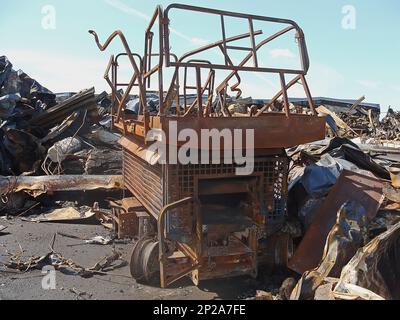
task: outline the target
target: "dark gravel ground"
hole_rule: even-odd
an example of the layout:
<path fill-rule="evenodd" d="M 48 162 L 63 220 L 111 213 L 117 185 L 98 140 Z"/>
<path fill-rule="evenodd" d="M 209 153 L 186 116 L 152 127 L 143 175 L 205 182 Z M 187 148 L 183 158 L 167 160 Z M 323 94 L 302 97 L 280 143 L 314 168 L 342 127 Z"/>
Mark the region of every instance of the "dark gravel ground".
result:
<path fill-rule="evenodd" d="M 167 289 L 139 284 L 130 277 L 128 264 L 111 271 L 105 275 L 95 275 L 90 278 L 84 278 L 78 275 L 62 273 L 56 270 L 56 290 L 42 290 L 42 280 L 44 276 L 41 270 L 31 270 L 27 272 L 9 272 L 0 267 L 0 300 L 15 299 L 29 300 L 33 299 L 46 300 L 102 299 L 111 300 L 168 300 L 172 299 L 185 300 L 237 299 L 254 296 L 256 289 L 268 290 L 277 289 L 285 276 L 270 277 L 261 275 L 260 279 L 256 280 L 246 276 L 229 279 L 221 279 L 204 281 L 200 283 L 199 287 L 194 286 L 191 281 L 185 278 L 175 283 L 172 287 Z M 110 236 L 110 231 L 99 225 L 34 223 L 15 218 L 11 220 L 0 219 L 0 223 L 8 228 L 0 236 L 0 261 L 8 258 L 6 253 L 19 253 L 22 247 L 24 259 L 33 256 L 43 256 L 50 251 L 49 246 L 55 233 L 62 232 L 84 238 L 90 238 L 94 236 Z M 132 243 L 119 243 L 107 245 L 82 244 L 80 240 L 57 236 L 54 246 L 56 252 L 84 267 L 91 267 L 104 257 L 110 255 L 114 249 L 122 253 L 122 258 L 128 262 Z"/>

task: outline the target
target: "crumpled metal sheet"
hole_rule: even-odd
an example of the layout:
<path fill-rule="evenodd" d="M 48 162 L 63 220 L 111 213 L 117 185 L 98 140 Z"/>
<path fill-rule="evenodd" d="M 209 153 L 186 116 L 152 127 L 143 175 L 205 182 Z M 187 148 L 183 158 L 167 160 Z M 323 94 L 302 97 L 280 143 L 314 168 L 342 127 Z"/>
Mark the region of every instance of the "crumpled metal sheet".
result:
<path fill-rule="evenodd" d="M 338 292 L 333 290 L 331 293 L 335 300 L 385 300 L 384 298 L 369 290 L 353 284 L 348 283 L 344 283 L 343 289 L 344 287 L 346 291 L 347 292 Z"/>
<path fill-rule="evenodd" d="M 325 158 L 313 165 L 310 165 L 306 167 L 300 181 L 309 196 L 313 198 L 319 198 L 327 195 L 339 176 L 342 168 L 335 162 Z"/>
<path fill-rule="evenodd" d="M 0 56 L 0 88 L 1 88 L 6 80 L 6 78 L 7 80 L 12 69 L 12 64 L 8 59 L 6 56 Z"/>
<path fill-rule="evenodd" d="M 368 232 L 368 219 L 366 209 L 361 205 L 353 200 L 345 203 L 340 209 L 337 214 L 337 218 L 336 223 L 331 230 L 327 238 L 322 259 L 318 267 L 313 270 L 305 272 L 292 293 L 292 299 L 313 299 L 315 291 L 323 282 L 328 277 L 338 278 L 343 267 L 351 259 L 358 249 L 365 243 Z"/>
<path fill-rule="evenodd" d="M 37 112 L 42 112 L 45 105 L 50 106 L 55 105 L 55 95 L 49 90 L 41 85 L 35 80 L 31 78 L 21 70 L 13 70 L 11 62 L 4 56 L 0 56 L 0 115 L 2 119 L 7 119 L 15 113 L 17 107 L 17 103 L 23 98 L 28 99 L 31 103 L 31 104 Z M 45 104 L 44 106 L 41 102 Z"/>
<path fill-rule="evenodd" d="M 344 203 L 351 201 L 356 201 L 362 205 L 366 211 L 366 216 L 371 220 L 376 214 L 382 203 L 384 197 L 382 194 L 382 184 L 379 180 L 375 178 L 344 170 L 335 185 L 322 205 L 318 210 L 312 223 L 305 234 L 303 239 L 288 264 L 289 268 L 301 274 L 317 267 L 323 256 L 323 252 L 327 237 L 330 231 L 335 224 L 337 216 L 337 213 Z"/>
<path fill-rule="evenodd" d="M 385 232 L 375 238 L 357 252 L 347 265 L 343 269 L 339 281 L 334 290 L 335 293 L 348 293 L 348 284 L 356 285 L 371 291 L 384 298 L 390 300 L 396 300 L 400 299 L 400 223 L 397 223 Z"/>
<path fill-rule="evenodd" d="M 317 151 L 313 152 L 312 154 L 321 156 L 324 154 L 328 153 L 334 158 L 347 160 L 357 166 L 358 168 L 369 171 L 373 173 L 378 177 L 385 179 L 390 180 L 390 174 L 388 170 L 376 162 L 367 154 L 363 151 L 355 144 L 348 139 L 344 138 L 339 138 L 337 137 L 330 140 L 328 145 L 323 147 Z"/>
<path fill-rule="evenodd" d="M 41 159 L 43 155 L 45 150 L 38 139 L 30 133 L 20 130 L 8 128 L 3 131 L 3 138 L 1 142 L 8 153 L 11 157 L 12 162 L 14 166 L 13 168 L 13 172 L 19 174 L 30 171 L 33 169 L 35 162 Z"/>
<path fill-rule="evenodd" d="M 83 223 L 91 220 L 95 217 L 95 212 L 91 210 L 81 213 L 76 209 L 72 207 L 66 207 L 64 208 L 55 209 L 49 212 L 43 214 L 35 218 L 23 219 L 32 222 L 45 222 L 62 223 L 66 222 L 71 223 Z"/>
<path fill-rule="evenodd" d="M 146 105 L 146 110 L 151 113 L 155 113 L 158 111 L 159 99 L 158 95 L 154 94 L 147 94 L 146 97 L 146 101 L 147 107 Z M 138 114 L 139 110 L 140 101 L 139 97 L 131 100 L 126 103 L 126 107 L 125 109 L 130 111 L 135 114 Z"/>
<path fill-rule="evenodd" d="M 337 213 L 344 203 L 351 201 L 358 201 L 366 210 L 366 215 L 370 220 L 375 216 L 384 198 L 382 194 L 382 183 L 376 178 L 359 174 L 354 172 L 344 170 L 324 202 L 315 215 L 314 220 L 306 232 L 304 237 L 288 264 L 289 268 L 301 274 L 318 266 L 323 256 L 323 252 L 327 237 L 330 231 L 335 224 Z"/>

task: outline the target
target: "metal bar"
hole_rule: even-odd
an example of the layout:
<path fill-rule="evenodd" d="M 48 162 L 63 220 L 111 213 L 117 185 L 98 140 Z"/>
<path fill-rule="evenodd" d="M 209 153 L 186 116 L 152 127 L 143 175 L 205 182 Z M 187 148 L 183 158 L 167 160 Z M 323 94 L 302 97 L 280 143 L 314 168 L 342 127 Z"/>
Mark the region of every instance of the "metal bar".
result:
<path fill-rule="evenodd" d="M 193 6 L 181 4 L 170 4 L 164 11 L 165 17 L 168 18 L 169 16 L 169 11 L 172 9 L 179 9 L 184 10 L 201 12 L 213 14 L 233 17 L 250 19 L 255 20 L 259 20 L 263 21 L 280 23 L 285 24 L 289 24 L 297 29 L 301 29 L 295 21 L 287 19 L 275 18 L 262 16 L 235 12 L 220 10 Z"/>
<path fill-rule="evenodd" d="M 279 31 L 273 35 L 270 36 L 257 45 L 257 50 L 258 50 L 264 45 L 265 45 L 271 41 L 272 41 L 278 37 L 294 29 L 292 28 L 294 27 L 288 27 Z M 224 87 L 226 87 L 227 82 L 236 74 L 238 70 L 232 70 L 232 71 L 221 83 L 217 88 L 217 90 L 221 90 Z M 242 61 L 238 66 L 243 66 L 249 61 L 252 56 L 252 53 L 249 53 Z M 250 71 L 256 71 L 252 67 Z M 284 70 L 280 70 L 280 71 L 285 72 Z M 270 71 L 265 71 L 268 72 Z"/>
<path fill-rule="evenodd" d="M 224 43 L 225 42 L 221 40 L 214 43 L 207 45 L 204 46 L 195 50 L 186 53 L 177 61 L 182 61 L 192 55 L 200 53 L 218 46 Z M 243 39 L 250 37 L 250 33 L 247 33 L 231 37 L 226 39 L 225 43 L 231 42 Z M 263 31 L 259 30 L 254 32 L 254 35 L 261 35 Z M 169 65 L 172 66 L 172 63 Z"/>
<path fill-rule="evenodd" d="M 192 249 L 190 245 L 183 243 L 177 242 L 176 244 L 176 248 L 184 254 L 189 257 L 194 261 L 196 261 L 198 258 L 198 256 L 196 256 L 196 252 Z"/>
<path fill-rule="evenodd" d="M 285 77 L 283 73 L 281 73 L 280 76 L 281 85 L 283 94 L 284 102 L 285 113 L 288 118 L 290 113 L 289 108 L 289 102 L 288 98 L 286 85 L 285 81 Z"/>
<path fill-rule="evenodd" d="M 198 114 L 198 117 L 202 117 L 202 96 L 201 77 L 201 69 L 200 67 L 196 67 L 196 77 L 197 95 Z"/>
<path fill-rule="evenodd" d="M 148 65 L 146 69 L 146 71 L 150 70 L 151 68 L 151 63 L 152 51 L 152 47 L 153 33 L 150 32 L 149 35 L 149 42 L 148 53 L 146 50 L 146 55 L 148 58 Z M 150 88 L 151 84 L 151 80 L 152 79 L 148 78 L 148 88 Z"/>
<path fill-rule="evenodd" d="M 140 63 L 141 69 L 142 71 L 143 65 L 143 60 L 141 56 L 139 54 L 131 52 L 131 55 L 134 57 L 138 58 Z M 121 56 L 128 56 L 128 54 L 126 53 L 121 53 L 117 54 L 115 58 L 115 61 L 118 65 L 118 61 Z"/>
<path fill-rule="evenodd" d="M 112 87 L 117 87 L 117 67 L 114 56 L 111 56 L 112 61 L 111 78 Z M 114 115 L 117 98 L 114 93 L 115 92 L 112 92 L 111 97 L 111 125 L 110 130 L 113 131 L 114 127 Z"/>
<path fill-rule="evenodd" d="M 100 51 L 102 51 L 106 50 L 109 45 L 117 35 L 120 39 L 123 45 L 131 64 L 134 71 L 134 75 L 132 76 L 132 81 L 135 76 L 136 77 L 137 77 L 139 89 L 139 93 L 145 92 L 144 83 L 143 85 L 142 79 L 138 76 L 141 74 L 141 70 L 138 67 L 132 54 L 132 52 L 130 48 L 122 31 L 118 30 L 112 33 L 102 46 L 101 44 L 100 44 L 97 33 L 93 30 L 89 30 L 89 33 L 93 35 L 95 39 L 95 41 Z M 140 94 L 139 96 L 142 105 L 146 105 L 146 101 L 142 94 Z"/>
<path fill-rule="evenodd" d="M 245 47 L 237 46 L 227 46 L 226 48 L 228 49 L 235 50 L 247 51 L 251 51 L 254 49 Z"/>
<path fill-rule="evenodd" d="M 283 93 L 281 89 L 270 101 L 270 102 L 260 109 L 255 116 L 256 117 L 260 116 L 263 112 L 269 108 L 282 94 Z M 293 79 L 286 85 L 286 89 L 288 89 L 296 83 L 301 79 L 301 75 L 299 75 Z"/>
<path fill-rule="evenodd" d="M 165 104 L 165 101 L 167 101 L 172 89 L 173 89 L 175 82 L 179 87 L 179 74 L 174 74 L 172 81 L 171 79 L 171 84 L 166 96 L 166 98 L 161 102 L 162 104 L 162 109 Z M 162 66 L 164 62 L 164 56 L 163 54 L 160 60 L 159 58 L 159 66 Z M 162 67 L 158 69 L 159 71 L 159 82 L 161 78 L 162 79 L 163 79 L 162 70 L 161 71 L 161 76 L 160 73 L 160 69 L 162 69 Z M 175 54 L 171 54 L 175 61 L 179 60 Z M 160 56 L 160 53 L 152 53 L 151 56 Z M 179 93 L 178 95 L 178 102 L 179 100 Z"/>
<path fill-rule="evenodd" d="M 116 81 L 115 85 L 112 89 L 113 94 L 115 94 L 117 98 L 118 104 L 120 104 L 122 99 L 118 92 L 118 87 L 125 87 L 125 86 L 129 88 L 130 84 L 131 83 L 118 83 L 117 74 L 118 61 L 120 57 L 124 56 L 128 56 L 128 54 L 126 53 L 118 53 L 115 59 L 115 77 Z M 131 55 L 139 60 L 140 68 L 140 74 L 142 74 L 144 67 L 143 61 L 142 57 L 138 54 L 136 53 L 130 52 Z M 125 123 L 125 114 L 123 113 L 122 112 L 116 121 L 117 123 L 121 117 L 122 118 L 124 123 Z M 139 87 L 139 83 L 137 84 L 133 83 L 133 85 L 131 88 L 135 87 Z M 125 129 L 126 125 L 124 124 L 124 131 Z M 115 120 L 115 117 L 113 117 L 113 120 Z M 131 90 L 130 88 L 129 91 Z"/>
<path fill-rule="evenodd" d="M 187 69 L 189 68 L 185 67 L 184 72 L 184 108 L 186 113 L 187 103 L 187 96 L 186 92 L 187 88 Z"/>
<path fill-rule="evenodd" d="M 212 112 L 211 107 L 213 100 L 213 95 L 215 83 L 215 72 L 213 69 L 210 74 L 209 80 L 209 84 L 207 79 L 206 86 L 207 87 L 208 85 L 208 97 L 206 107 L 207 105 L 207 116 L 211 116 L 210 115 Z"/>
<path fill-rule="evenodd" d="M 159 28 L 159 64 L 158 62 L 159 70 L 158 80 L 159 82 L 159 112 L 162 116 L 164 113 L 164 100 L 163 81 L 163 70 L 162 70 L 164 62 L 164 42 L 163 44 L 164 36 L 163 38 L 164 29 L 162 23 L 161 23 L 164 19 L 163 11 L 161 7 L 161 6 L 158 7 L 159 11 L 159 21 L 160 19 Z"/>
<path fill-rule="evenodd" d="M 199 264 L 195 264 L 188 269 L 184 270 L 181 272 L 171 277 L 165 279 L 164 281 L 164 285 L 165 286 L 161 285 L 162 288 L 166 288 L 167 287 L 171 284 L 175 282 L 183 277 L 187 275 L 191 272 L 194 271 L 200 267 L 200 265 Z"/>
<path fill-rule="evenodd" d="M 175 86 L 175 90 L 177 90 L 176 97 L 176 103 L 177 109 L 179 112 L 177 113 L 178 115 L 179 116 L 181 112 L 180 111 L 181 106 L 180 105 L 180 97 L 179 88 L 180 90 L 179 81 L 179 73 L 177 74 L 175 85 L 174 82 L 171 82 L 172 85 Z M 168 96 L 168 92 L 166 98 L 166 100 Z"/>
<path fill-rule="evenodd" d="M 124 87 L 129 86 L 129 83 L 117 83 L 116 86 L 123 86 Z M 139 86 L 136 84 L 134 84 L 134 86 Z"/>
<path fill-rule="evenodd" d="M 236 97 L 237 98 L 239 98 L 241 96 L 242 92 L 238 87 L 241 83 L 241 79 L 237 71 L 232 75 L 235 75 L 237 79 L 237 83 L 234 83 L 236 84 L 230 86 L 232 91 L 235 92 L 237 92 Z M 225 83 L 225 86 L 222 88 L 220 88 L 220 86 L 217 88 L 217 92 L 224 90 L 226 94 L 226 89 L 228 85 L 229 80 L 228 79 Z M 233 65 L 233 63 L 228 55 L 227 54 L 226 59 L 227 59 L 229 64 L 232 65 Z M 222 50 L 221 46 L 220 45 L 220 50 Z"/>
<path fill-rule="evenodd" d="M 165 251 L 165 238 L 166 240 L 165 231 L 165 221 L 166 215 L 168 211 L 174 209 L 187 203 L 194 200 L 193 197 L 188 197 L 175 202 L 174 202 L 163 207 L 159 214 L 157 223 L 158 227 L 159 252 L 160 270 L 160 277 L 161 287 L 164 288 L 168 285 L 167 281 L 167 276 L 165 270 L 166 261 L 167 259 Z M 181 276 L 182 277 L 188 273 L 189 271 Z"/>
<path fill-rule="evenodd" d="M 126 90 L 118 106 L 117 115 L 117 117 L 116 121 L 118 122 L 121 116 L 122 110 L 129 96 L 129 94 L 134 84 L 134 83 L 138 77 L 135 75 L 136 76 L 132 77 L 131 81 Z"/>
<path fill-rule="evenodd" d="M 254 34 L 253 20 L 250 17 L 249 19 L 249 25 L 250 33 L 251 37 L 250 38 L 252 47 L 253 59 L 254 63 L 254 67 L 258 68 L 258 63 L 256 50 L 256 46 Z"/>
<path fill-rule="evenodd" d="M 297 23 L 292 20 L 276 18 L 233 12 L 199 7 L 180 4 L 170 4 L 164 12 L 166 20 L 168 20 L 169 12 L 172 9 L 176 9 L 200 12 L 232 17 L 248 19 L 270 22 L 285 24 L 289 24 L 291 29 L 296 29 L 297 33 L 296 37 L 298 40 L 299 50 L 300 48 L 301 63 L 304 73 L 307 73 L 309 66 L 309 62 L 307 50 L 304 37 L 304 33 Z M 167 58 L 170 53 L 169 39 L 168 44 L 165 51 Z M 168 28 L 168 26 L 165 27 Z"/>
<path fill-rule="evenodd" d="M 314 104 L 310 90 L 304 75 L 301 75 L 301 81 L 307 97 L 308 101 L 312 114 L 312 115 L 316 115 L 316 112 Z"/>
<path fill-rule="evenodd" d="M 157 65 L 152 68 L 152 69 L 148 71 L 143 75 L 143 79 L 145 80 L 150 78 L 151 76 L 152 75 L 158 71 L 159 71 L 160 67 L 158 64 Z"/>
<path fill-rule="evenodd" d="M 229 64 L 227 62 L 226 55 L 227 57 L 227 48 L 228 50 L 226 43 L 226 32 L 225 27 L 224 16 L 222 15 L 220 15 L 221 23 L 222 34 L 223 40 L 223 44 L 222 44 L 224 56 L 225 58 L 225 64 Z"/>
<path fill-rule="evenodd" d="M 264 73 L 276 73 L 299 74 L 304 74 L 304 72 L 300 70 L 287 69 L 269 68 L 259 68 L 239 66 L 231 66 L 215 64 L 209 65 L 194 63 L 176 62 L 178 63 L 171 63 L 171 66 L 178 67 L 191 67 L 195 68 L 197 67 L 201 68 L 218 69 L 224 70 L 241 71 L 266 72 Z M 251 52 L 250 57 L 252 57 L 252 53 Z"/>
<path fill-rule="evenodd" d="M 208 86 L 213 86 L 215 72 L 212 70 L 210 72 L 203 88 L 201 88 L 201 97 L 207 89 Z M 185 112 L 183 116 L 184 117 L 186 117 L 194 107 L 196 104 L 198 100 L 198 98 L 196 98 L 191 105 Z M 209 90 L 209 94 L 208 99 L 208 101 L 212 93 L 210 93 L 210 91 L 214 91 L 210 89 Z M 193 87 L 193 88 L 197 90 L 197 87 Z"/>
<path fill-rule="evenodd" d="M 148 61 L 147 63 L 148 58 L 148 54 L 149 40 L 149 35 L 147 31 L 145 34 L 145 44 L 143 60 L 143 72 L 146 73 L 148 68 Z"/>
<path fill-rule="evenodd" d="M 180 60 L 181 61 L 186 58 L 190 56 L 223 44 L 223 41 L 219 41 L 215 43 L 210 45 L 207 45 L 203 47 L 185 54 L 178 60 L 175 54 L 170 53 L 170 55 L 166 54 L 166 66 L 169 67 L 173 65 L 170 61 L 170 56 L 173 56 L 175 59 L 175 63 Z M 171 81 L 171 84 L 167 94 L 167 98 L 168 100 L 168 96 L 172 93 L 173 84 L 176 80 L 178 78 L 179 72 L 179 66 L 175 66 L 175 71 L 173 77 Z M 244 34 L 232 37 L 226 39 L 226 42 L 229 42 L 243 39 L 249 37 L 249 33 L 245 34 Z M 167 52 L 169 47 L 169 38 L 165 36 L 164 39 L 164 47 L 165 45 L 164 51 Z M 262 34 L 262 30 L 259 30 L 255 32 L 255 36 L 256 35 Z M 169 31 L 167 28 L 165 31 L 164 29 L 164 34 L 168 33 Z M 164 18 L 164 22 L 168 20 Z M 167 22 L 165 22 L 165 25 L 167 25 Z"/>

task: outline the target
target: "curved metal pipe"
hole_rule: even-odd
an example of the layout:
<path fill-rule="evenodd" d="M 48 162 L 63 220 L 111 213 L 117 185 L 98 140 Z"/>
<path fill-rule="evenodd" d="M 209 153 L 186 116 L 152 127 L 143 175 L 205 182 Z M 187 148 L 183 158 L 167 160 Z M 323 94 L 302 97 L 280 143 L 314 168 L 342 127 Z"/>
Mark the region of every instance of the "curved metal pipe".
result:
<path fill-rule="evenodd" d="M 121 30 L 117 30 L 112 33 L 102 45 L 100 42 L 97 33 L 93 30 L 87 31 L 94 36 L 97 45 L 100 51 L 105 51 L 113 40 L 118 36 L 120 39 L 123 45 L 127 55 L 133 68 L 135 73 L 133 77 L 137 77 L 138 84 L 139 88 L 139 92 L 141 93 L 144 92 L 144 88 L 141 76 L 140 70 L 137 65 L 135 61 L 130 48 L 122 31 Z M 119 105 L 120 110 L 125 102 L 129 95 L 130 90 L 126 90 L 126 91 Z M 143 111 L 145 111 L 146 105 L 146 100 L 144 96 L 140 94 L 140 99 Z"/>

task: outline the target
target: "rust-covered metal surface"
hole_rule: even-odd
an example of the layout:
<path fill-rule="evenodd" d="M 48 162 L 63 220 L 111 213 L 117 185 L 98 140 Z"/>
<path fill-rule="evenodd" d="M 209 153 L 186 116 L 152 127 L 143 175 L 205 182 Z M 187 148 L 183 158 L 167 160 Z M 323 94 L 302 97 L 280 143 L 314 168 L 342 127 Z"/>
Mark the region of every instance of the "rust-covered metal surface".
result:
<path fill-rule="evenodd" d="M 139 148 L 134 147 L 134 141 L 129 143 L 125 140 L 121 140 L 123 145 L 135 148 L 136 152 L 132 152 L 123 146 L 123 170 L 124 184 L 143 204 L 156 218 L 162 206 L 186 197 L 199 196 L 198 183 L 203 179 L 211 178 L 216 179 L 236 178 L 235 170 L 238 166 L 234 164 L 204 165 L 199 164 L 179 165 L 165 165 L 157 164 L 153 165 L 146 160 L 156 157 L 156 155 L 150 155 Z M 270 155 L 268 153 L 264 156 L 260 155 L 255 157 L 255 166 L 252 176 L 258 178 L 258 184 L 263 193 L 263 203 L 267 213 L 262 216 L 258 207 L 257 220 L 265 222 L 267 218 L 272 221 L 277 220 L 281 221 L 286 213 L 287 183 L 285 178 L 288 173 L 288 158 L 284 155 Z M 191 214 L 193 208 L 188 208 L 179 219 Z"/>
<path fill-rule="evenodd" d="M 284 222 L 286 216 L 288 161 L 284 148 L 322 139 L 325 134 L 325 118 L 317 117 L 306 78 L 309 62 L 303 30 L 294 21 L 177 4 L 173 4 L 164 9 L 157 7 L 146 30 L 143 56 L 134 52 L 121 31 L 115 31 L 102 45 L 95 31 L 91 31 L 98 47 L 102 52 L 118 37 L 125 51 L 110 58 L 104 77 L 112 90 L 112 106 L 113 126 L 124 134 L 120 142 L 123 148 L 123 170 L 124 184 L 157 221 L 157 237 L 142 238 L 138 242 L 132 255 L 131 272 L 137 278 L 147 278 L 158 270 L 153 269 L 157 246 L 159 251 L 161 286 L 165 287 L 185 275 L 190 275 L 195 285 L 202 279 L 248 274 L 255 277 L 258 271 L 259 259 L 285 266 L 291 250 L 291 238 L 271 236 Z M 236 176 L 236 169 L 241 166 L 232 161 L 202 164 L 192 163 L 187 164 L 159 163 L 160 155 L 148 147 L 162 136 L 167 145 L 178 145 L 177 152 L 184 143 L 194 153 L 203 150 L 200 132 L 205 129 L 215 130 L 206 138 L 211 151 L 218 148 L 243 150 L 254 148 L 254 172 L 247 176 Z M 205 44 L 184 53 L 172 52 L 177 48 L 171 36 L 174 13 L 213 17 L 217 22 L 217 41 Z M 280 90 L 263 106 L 251 106 L 240 112 L 230 109 L 230 93 L 238 100 L 242 95 L 242 72 L 270 74 L 277 78 Z M 300 52 L 298 68 L 279 68 L 268 66 L 269 60 L 260 58 L 260 52 L 273 41 L 291 35 Z M 309 104 L 304 114 L 291 107 L 288 100 L 288 90 L 297 84 L 302 88 Z M 197 143 L 170 139 L 170 128 L 174 123 L 177 132 L 190 128 L 199 138 Z M 120 57 L 127 57 L 132 75 L 127 84 L 120 81 L 118 73 Z M 241 128 L 241 138 L 220 140 L 216 133 L 226 129 L 232 133 Z M 135 112 L 126 112 L 133 89 L 137 90 L 138 101 Z M 156 109 L 148 109 L 146 98 L 150 91 L 158 96 Z M 280 29 L 265 28 L 267 34 L 257 26 L 263 23 L 271 23 Z M 227 20 L 236 20 L 234 35 L 228 29 Z M 250 131 L 254 131 L 254 147 L 246 140 Z M 196 93 L 194 101 L 188 102 L 188 92 Z M 247 25 L 240 34 L 238 28 L 243 22 Z M 260 239 L 270 241 L 259 247 Z M 233 51 L 243 53 L 238 60 Z M 214 145 L 214 137 L 221 141 Z M 169 76 L 165 76 L 168 68 Z"/>
<path fill-rule="evenodd" d="M 325 138 L 325 118 L 308 116 L 299 114 L 294 114 L 287 118 L 284 114 L 278 113 L 269 113 L 256 118 L 246 117 L 220 117 L 206 118 L 188 117 L 178 118 L 170 116 L 156 117 L 151 117 L 149 124 L 150 128 L 157 129 L 162 129 L 166 135 L 166 144 L 172 144 L 180 146 L 185 145 L 193 148 L 200 149 L 202 141 L 200 133 L 202 129 L 216 129 L 220 132 L 225 128 L 242 129 L 242 141 L 236 139 L 232 145 L 232 140 L 225 140 L 217 146 L 221 149 L 225 147 L 234 149 L 241 148 L 246 148 L 246 130 L 254 130 L 254 149 L 289 148 L 298 145 L 317 140 L 321 140 Z M 169 130 L 171 121 L 176 121 L 177 132 L 181 132 L 183 129 L 190 128 L 194 130 L 198 135 L 198 141 L 175 141 L 175 139 L 169 139 Z M 136 122 L 126 127 L 126 133 L 144 138 L 144 129 L 142 124 Z M 211 151 L 216 148 L 214 144 L 210 144 Z M 116 124 L 116 127 L 122 129 L 122 125 Z"/>
<path fill-rule="evenodd" d="M 126 52 L 111 57 L 104 76 L 112 91 L 114 125 L 125 134 L 140 137 L 145 145 L 147 135 L 150 129 L 161 128 L 165 130 L 170 120 L 177 120 L 179 128 L 192 128 L 196 130 L 203 128 L 224 128 L 233 129 L 240 128 L 255 129 L 255 148 L 286 148 L 324 138 L 325 118 L 317 117 L 306 78 L 309 67 L 309 60 L 303 31 L 294 21 L 283 19 L 204 8 L 173 3 L 164 10 L 158 6 L 145 33 L 145 49 L 142 57 L 131 49 L 122 31 L 115 31 L 102 45 L 95 31 L 90 31 L 94 36 L 99 50 L 104 51 L 115 38 L 119 38 Z M 221 35 L 221 40 L 195 48 L 179 55 L 172 52 L 173 42 L 171 35 L 172 13 L 191 15 L 208 15 L 218 20 L 216 32 Z M 252 109 L 239 116 L 229 111 L 228 93 L 232 92 L 239 99 L 242 94 L 241 87 L 242 83 L 241 72 L 263 73 L 277 75 L 279 79 L 280 91 L 260 109 Z M 295 69 L 273 68 L 268 66 L 268 59 L 261 59 L 258 53 L 276 39 L 282 39 L 288 35 L 292 35 L 298 46 L 300 54 L 299 61 L 300 67 Z M 301 85 L 309 105 L 308 114 L 297 114 L 289 107 L 288 90 L 297 84 Z M 118 59 L 126 55 L 132 68 L 132 77 L 128 83 L 121 83 L 118 77 Z M 127 115 L 124 110 L 133 88 L 138 88 L 139 104 L 137 115 Z M 245 32 L 227 38 L 228 31 L 226 21 L 231 19 L 237 21 L 239 26 L 244 21 L 248 26 Z M 151 114 L 146 108 L 146 95 L 149 90 L 158 93 L 159 101 L 158 112 Z M 254 26 L 259 23 L 272 23 L 284 28 L 274 33 L 265 35 L 262 30 L 256 30 Z M 272 112 L 271 108 L 281 97 L 284 102 L 280 112 Z M 187 103 L 188 90 L 196 93 L 196 98 L 191 104 Z M 233 51 L 245 53 L 241 60 L 233 59 Z M 223 72 L 222 81 L 216 82 L 218 71 L 228 71 L 228 76 Z M 223 58 L 223 63 L 215 61 L 221 55 L 210 53 L 218 49 Z M 199 55 L 213 56 L 212 61 L 200 59 Z M 166 69 L 170 69 L 173 73 L 172 77 L 164 77 Z M 250 46 L 246 47 L 240 46 L 242 40 L 249 41 Z M 193 86 L 188 85 L 188 79 L 197 79 Z M 119 93 L 119 89 L 124 89 L 124 94 Z M 183 103 L 178 97 L 184 97 Z M 182 71 L 185 77 L 182 82 Z"/>
<path fill-rule="evenodd" d="M 287 190 L 287 182 L 286 178 L 288 173 L 288 158 L 283 155 L 277 155 L 273 156 L 264 156 L 254 157 L 255 165 L 254 172 L 251 176 L 257 178 L 257 184 L 255 192 L 260 192 L 262 199 L 258 197 L 254 199 L 252 218 L 253 220 L 263 224 L 267 224 L 267 220 L 271 226 L 275 223 L 280 223 L 284 220 L 286 212 Z M 200 165 L 174 165 L 168 166 L 167 172 L 168 190 L 168 198 L 167 202 L 170 203 L 186 197 L 199 197 L 199 182 L 209 179 L 220 181 L 226 184 L 228 180 L 237 177 L 234 172 L 237 165 L 233 164 L 207 165 Z M 188 203 L 172 215 L 171 225 L 176 226 L 180 226 L 189 233 L 191 232 L 188 222 L 194 210 L 192 203 Z M 264 206 L 260 209 L 260 202 Z M 222 186 L 226 189 L 230 186 Z M 235 193 L 231 189 L 230 193 Z"/>
<path fill-rule="evenodd" d="M 123 149 L 123 170 L 124 184 L 139 200 L 143 205 L 153 216 L 157 217 L 157 216 L 164 204 L 163 191 L 163 181 L 162 166 L 159 164 L 151 165 L 133 153 L 126 149 Z"/>
<path fill-rule="evenodd" d="M 286 264 L 286 258 L 267 258 L 270 254 L 277 255 L 270 249 L 280 245 L 281 239 L 269 238 L 267 248 L 258 251 L 258 237 L 267 236 L 275 226 L 283 223 L 286 215 L 288 159 L 284 152 L 277 154 L 271 154 L 271 150 L 265 150 L 265 155 L 259 154 L 254 158 L 255 164 L 254 172 L 251 176 L 239 177 L 235 175 L 236 164 L 202 165 L 172 165 L 150 164 L 147 160 L 157 155 L 149 155 L 142 149 L 134 146 L 134 142 L 121 139 L 122 145 L 132 147 L 134 153 L 124 147 L 123 177 L 125 185 L 160 224 L 160 212 L 171 203 L 179 203 L 181 205 L 172 207 L 162 216 L 163 236 L 176 245 L 175 258 L 163 257 L 164 261 L 161 267 L 161 275 L 164 279 L 161 285 L 165 286 L 185 275 L 191 275 L 193 282 L 197 284 L 199 280 L 247 274 L 256 277 L 258 266 L 258 256 L 263 257 L 262 263 L 271 263 Z M 278 249 L 280 257 L 287 256 L 288 245 Z M 207 201 L 215 196 L 221 196 L 219 206 Z M 235 232 L 245 232 L 246 236 L 241 239 L 234 235 Z M 181 199 L 198 199 L 195 201 L 188 201 L 180 203 Z M 241 197 L 240 203 L 233 199 Z M 151 244 L 149 239 L 146 246 Z"/>
<path fill-rule="evenodd" d="M 301 274 L 317 267 L 322 258 L 326 239 L 330 231 L 335 224 L 337 213 L 343 204 L 348 201 L 355 201 L 362 205 L 366 210 L 366 217 L 370 220 L 375 216 L 383 200 L 382 183 L 376 178 L 344 170 L 340 176 L 324 202 L 319 208 L 312 223 L 306 232 L 299 246 L 295 251 L 293 256 L 289 261 L 289 268 Z"/>
<path fill-rule="evenodd" d="M 364 288 L 373 292 L 388 300 L 400 300 L 400 280 L 398 271 L 400 267 L 400 222 L 388 228 L 388 230 L 375 238 L 365 246 L 359 249 L 355 255 L 343 269 L 339 281 L 335 287 L 334 292 L 344 299 L 353 299 L 349 286 L 358 286 Z"/>
<path fill-rule="evenodd" d="M 30 194 L 36 197 L 46 192 L 67 191 L 93 190 L 100 189 L 123 189 L 123 177 L 118 175 L 56 175 L 52 176 L 30 176 L 8 177 L 0 176 L 0 192 L 3 194 L 7 194 L 11 192 L 18 192 L 22 191 Z"/>
<path fill-rule="evenodd" d="M 245 117 L 223 117 L 194 119 L 190 117 L 184 118 L 177 122 L 177 128 L 178 132 L 189 127 L 199 133 L 202 129 L 216 129 L 220 131 L 226 128 L 242 129 L 242 142 L 239 148 L 245 148 L 246 144 L 245 136 L 246 130 L 254 129 L 254 149 L 287 148 L 317 140 L 321 140 L 325 138 L 325 118 L 294 114 L 287 118 L 284 114 L 272 113 L 255 118 Z M 167 133 L 167 142 L 168 140 L 168 122 L 175 119 L 171 117 L 166 117 L 161 120 L 163 130 Z M 237 145 L 228 144 L 231 141 L 225 141 L 221 146 L 236 149 Z M 188 145 L 194 148 L 201 146 L 201 135 L 199 134 L 199 145 L 188 143 Z M 210 149 L 214 149 L 213 144 Z"/>

